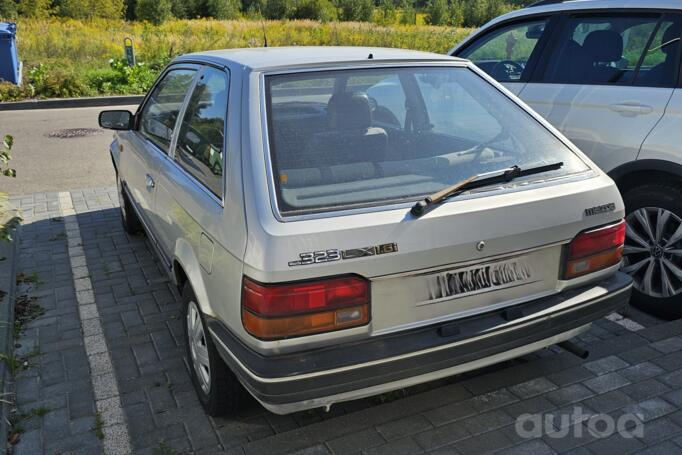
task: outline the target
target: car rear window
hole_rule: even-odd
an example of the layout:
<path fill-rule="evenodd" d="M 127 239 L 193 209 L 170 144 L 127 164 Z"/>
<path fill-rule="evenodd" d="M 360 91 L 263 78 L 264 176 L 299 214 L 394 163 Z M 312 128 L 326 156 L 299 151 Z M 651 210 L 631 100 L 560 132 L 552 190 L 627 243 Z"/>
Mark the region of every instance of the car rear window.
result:
<path fill-rule="evenodd" d="M 342 70 L 271 75 L 265 78 L 269 145 L 277 204 L 281 215 L 285 216 L 411 201 L 416 200 L 475 174 L 500 170 L 515 165 L 526 167 L 563 162 L 564 166 L 559 170 L 528 177 L 533 180 L 551 178 L 584 171 L 588 168 L 567 146 L 509 98 L 468 68 L 451 66 L 431 66 Z"/>

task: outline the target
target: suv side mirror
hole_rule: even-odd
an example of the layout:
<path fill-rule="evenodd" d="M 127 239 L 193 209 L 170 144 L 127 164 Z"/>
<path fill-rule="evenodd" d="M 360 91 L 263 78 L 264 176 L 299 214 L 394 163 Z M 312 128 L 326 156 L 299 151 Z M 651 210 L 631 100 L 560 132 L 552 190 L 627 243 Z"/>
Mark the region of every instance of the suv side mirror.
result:
<path fill-rule="evenodd" d="M 99 124 L 101 128 L 116 130 L 128 130 L 132 129 L 134 115 L 130 112 L 126 110 L 109 110 L 100 112 L 99 117 Z"/>
<path fill-rule="evenodd" d="M 534 26 L 533 26 L 528 29 L 525 35 L 527 39 L 533 39 L 535 40 L 540 39 L 543 33 L 545 28 L 544 24 L 539 24 Z"/>

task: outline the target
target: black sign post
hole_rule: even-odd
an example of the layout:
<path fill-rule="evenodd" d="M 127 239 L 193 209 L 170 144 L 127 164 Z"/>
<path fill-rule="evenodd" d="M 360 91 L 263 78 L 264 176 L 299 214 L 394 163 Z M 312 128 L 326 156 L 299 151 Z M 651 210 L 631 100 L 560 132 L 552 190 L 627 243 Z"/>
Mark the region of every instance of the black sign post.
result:
<path fill-rule="evenodd" d="M 136 65 L 136 60 L 133 41 L 129 36 L 124 39 L 124 45 L 125 55 L 128 65 L 128 66 L 132 67 Z"/>

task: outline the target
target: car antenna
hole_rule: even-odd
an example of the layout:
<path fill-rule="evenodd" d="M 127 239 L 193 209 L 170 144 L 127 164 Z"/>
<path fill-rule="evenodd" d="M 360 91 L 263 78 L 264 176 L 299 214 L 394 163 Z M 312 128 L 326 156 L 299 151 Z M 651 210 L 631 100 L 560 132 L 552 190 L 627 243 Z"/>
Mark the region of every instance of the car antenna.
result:
<path fill-rule="evenodd" d="M 373 55 L 374 54 L 370 52 L 367 58 L 368 59 L 374 59 Z"/>

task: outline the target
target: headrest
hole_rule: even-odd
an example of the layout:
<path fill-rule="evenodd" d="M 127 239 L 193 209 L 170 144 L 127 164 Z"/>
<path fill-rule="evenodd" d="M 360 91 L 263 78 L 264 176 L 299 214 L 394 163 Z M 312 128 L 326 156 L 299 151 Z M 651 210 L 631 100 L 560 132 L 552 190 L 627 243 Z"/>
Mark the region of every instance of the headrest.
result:
<path fill-rule="evenodd" d="M 364 129 L 371 127 L 371 113 L 369 99 L 365 93 L 356 93 L 344 92 L 335 94 L 331 97 L 328 103 L 327 112 L 330 128 L 337 130 Z"/>
<path fill-rule="evenodd" d="M 597 30 L 590 33 L 584 40 L 583 47 L 590 56 L 593 62 L 614 62 L 622 59 L 623 47 L 623 39 L 618 33 L 611 30 Z"/>

